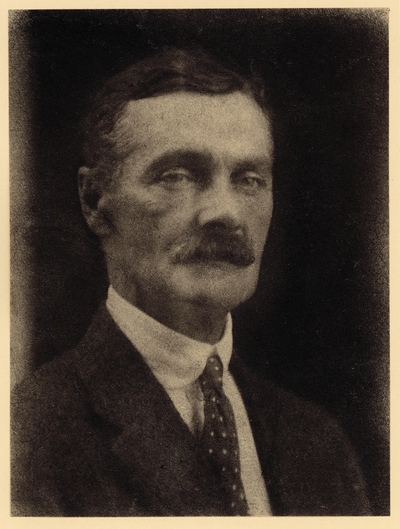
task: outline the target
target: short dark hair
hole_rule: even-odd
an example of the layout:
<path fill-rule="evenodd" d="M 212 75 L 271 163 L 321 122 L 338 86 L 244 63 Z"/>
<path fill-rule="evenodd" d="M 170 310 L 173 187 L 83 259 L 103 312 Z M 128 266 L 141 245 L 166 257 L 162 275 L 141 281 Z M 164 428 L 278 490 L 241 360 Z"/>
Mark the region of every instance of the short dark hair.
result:
<path fill-rule="evenodd" d="M 110 181 L 120 160 L 116 150 L 114 128 L 128 101 L 143 99 L 165 94 L 182 91 L 213 95 L 222 95 L 239 91 L 252 97 L 267 115 L 268 113 L 264 85 L 257 76 L 245 77 L 220 63 L 203 50 L 190 51 L 173 48 L 167 48 L 132 65 L 108 80 L 96 96 L 83 122 L 83 153 L 84 163 L 88 168 L 96 169 L 97 177 L 105 183 Z"/>

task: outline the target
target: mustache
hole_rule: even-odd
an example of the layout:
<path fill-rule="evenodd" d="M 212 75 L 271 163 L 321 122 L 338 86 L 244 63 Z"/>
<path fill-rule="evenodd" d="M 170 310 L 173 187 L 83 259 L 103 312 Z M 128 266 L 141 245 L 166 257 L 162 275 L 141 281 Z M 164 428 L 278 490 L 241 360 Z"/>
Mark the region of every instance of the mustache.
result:
<path fill-rule="evenodd" d="M 248 235 L 244 232 L 239 233 L 235 230 L 225 227 L 205 227 L 182 243 L 173 260 L 175 264 L 187 264 L 199 262 L 224 261 L 240 267 L 247 267 L 254 263 L 256 259 L 252 242 Z"/>

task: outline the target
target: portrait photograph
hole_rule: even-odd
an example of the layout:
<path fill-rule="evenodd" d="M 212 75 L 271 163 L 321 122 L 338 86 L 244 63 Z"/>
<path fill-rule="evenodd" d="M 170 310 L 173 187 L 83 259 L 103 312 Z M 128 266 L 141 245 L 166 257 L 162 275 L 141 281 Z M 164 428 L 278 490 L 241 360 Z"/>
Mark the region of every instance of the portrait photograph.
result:
<path fill-rule="evenodd" d="M 11 517 L 302 517 L 307 516 L 390 517 L 389 328 L 389 8 L 112 9 L 12 9 L 8 12 L 11 281 Z"/>

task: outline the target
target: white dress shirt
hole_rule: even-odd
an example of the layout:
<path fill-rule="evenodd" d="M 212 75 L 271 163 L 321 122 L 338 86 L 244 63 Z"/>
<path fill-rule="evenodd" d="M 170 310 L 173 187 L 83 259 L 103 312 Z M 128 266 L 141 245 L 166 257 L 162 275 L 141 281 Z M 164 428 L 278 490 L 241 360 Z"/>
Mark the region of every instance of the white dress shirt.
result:
<path fill-rule="evenodd" d="M 204 410 L 203 395 L 197 380 L 203 371 L 209 356 L 214 353 L 218 354 L 224 367 L 223 382 L 224 391 L 231 403 L 234 413 L 239 444 L 242 483 L 244 487 L 250 516 L 270 516 L 271 512 L 251 429 L 245 408 L 240 393 L 228 368 L 232 352 L 232 321 L 229 313 L 224 333 L 220 341 L 214 345 L 194 340 L 163 325 L 126 301 L 110 286 L 108 293 L 107 307 L 116 324 L 140 353 L 173 402 L 177 410 L 191 431 L 196 435 L 201 431 L 204 420 Z"/>

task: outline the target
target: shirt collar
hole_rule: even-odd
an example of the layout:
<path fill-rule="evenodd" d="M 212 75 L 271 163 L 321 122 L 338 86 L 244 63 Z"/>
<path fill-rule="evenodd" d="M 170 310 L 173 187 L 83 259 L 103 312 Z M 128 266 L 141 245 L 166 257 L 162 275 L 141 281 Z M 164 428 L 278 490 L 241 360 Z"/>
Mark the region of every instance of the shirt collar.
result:
<path fill-rule="evenodd" d="M 204 369 L 209 356 L 214 353 L 220 356 L 224 369 L 224 373 L 227 372 L 232 352 L 232 316 L 228 314 L 223 336 L 219 342 L 214 345 L 194 340 L 165 326 L 128 302 L 117 293 L 114 288 L 110 285 L 106 304 L 109 311 L 116 324 L 140 353 L 160 383 L 167 389 L 175 389 L 187 387 L 197 379 Z"/>

